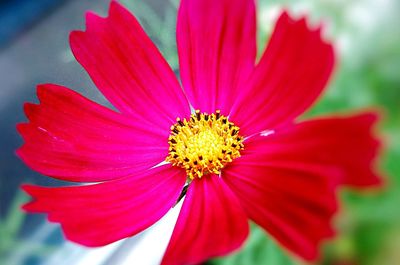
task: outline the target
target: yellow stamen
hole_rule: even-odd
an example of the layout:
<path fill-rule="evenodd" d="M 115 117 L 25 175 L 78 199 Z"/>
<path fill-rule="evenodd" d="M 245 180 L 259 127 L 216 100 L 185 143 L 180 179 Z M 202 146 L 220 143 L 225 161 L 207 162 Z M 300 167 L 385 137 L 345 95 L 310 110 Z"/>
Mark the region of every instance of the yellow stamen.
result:
<path fill-rule="evenodd" d="M 177 118 L 177 123 L 171 127 L 171 134 L 169 137 L 169 153 L 165 161 L 172 163 L 172 165 L 181 167 L 185 169 L 189 178 L 193 179 L 196 177 L 201 178 L 202 176 L 210 173 L 219 174 L 221 170 L 227 163 L 231 162 L 236 158 L 240 157 L 240 151 L 244 149 L 243 141 L 243 137 L 239 135 L 239 128 L 229 121 L 225 116 L 221 115 L 219 109 L 213 114 L 200 113 L 197 109 L 194 115 L 193 113 L 189 120 Z"/>

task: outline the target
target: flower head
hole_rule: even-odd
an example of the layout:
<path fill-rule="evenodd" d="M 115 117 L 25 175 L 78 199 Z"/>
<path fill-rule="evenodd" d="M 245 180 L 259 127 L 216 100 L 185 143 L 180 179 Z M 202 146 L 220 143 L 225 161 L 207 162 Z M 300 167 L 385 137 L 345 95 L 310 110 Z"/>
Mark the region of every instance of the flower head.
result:
<path fill-rule="evenodd" d="M 256 63 L 256 22 L 254 0 L 182 0 L 179 8 L 177 28 L 177 39 L 182 89 L 173 72 L 136 20 L 127 10 L 115 1 L 111 3 L 108 17 L 101 18 L 91 12 L 86 15 L 86 31 L 73 31 L 70 38 L 72 51 L 99 89 L 118 111 L 114 111 L 89 100 L 65 87 L 49 84 L 39 85 L 37 92 L 40 104 L 25 104 L 25 111 L 29 121 L 17 126 L 26 143 L 16 152 L 24 162 L 38 172 L 62 180 L 97 184 L 51 188 L 28 185 L 22 186 L 34 199 L 23 207 L 28 211 L 47 213 L 49 220 L 60 223 L 67 238 L 86 246 L 100 246 L 137 234 L 153 224 L 169 211 L 183 194 L 185 198 L 162 264 L 197 264 L 211 257 L 227 254 L 241 246 L 248 233 L 248 218 L 263 228 L 287 249 L 307 260 L 317 259 L 319 242 L 333 235 L 330 221 L 337 208 L 336 189 L 344 185 L 362 188 L 379 184 L 380 180 L 372 167 L 380 143 L 370 134 L 377 115 L 369 113 L 345 117 L 330 117 L 301 122 L 296 120 L 316 99 L 328 81 L 334 65 L 333 46 L 321 39 L 320 29 L 310 29 L 304 17 L 296 21 L 285 12 L 280 15 L 268 45 L 260 60 Z M 197 110 L 191 114 L 190 105 Z"/>

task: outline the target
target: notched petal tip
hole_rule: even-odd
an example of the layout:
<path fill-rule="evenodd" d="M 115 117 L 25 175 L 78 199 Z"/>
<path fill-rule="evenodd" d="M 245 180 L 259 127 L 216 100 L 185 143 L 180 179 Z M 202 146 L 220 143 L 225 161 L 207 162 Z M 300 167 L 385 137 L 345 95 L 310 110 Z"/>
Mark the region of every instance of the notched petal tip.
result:
<path fill-rule="evenodd" d="M 295 25 L 302 24 L 306 26 L 308 22 L 308 15 L 306 14 L 301 14 L 297 15 L 292 12 L 287 8 L 284 8 L 281 12 L 277 19 L 276 24 L 282 26 L 286 25 L 287 26 L 291 26 Z"/>
<path fill-rule="evenodd" d="M 16 124 L 16 129 L 18 133 L 19 133 L 22 137 L 25 132 L 26 132 L 28 125 L 29 127 L 29 123 L 25 122 L 21 122 L 21 123 Z"/>
<path fill-rule="evenodd" d="M 318 22 L 314 23 L 312 21 L 309 14 L 303 13 L 298 16 L 291 14 L 288 10 L 284 10 L 280 15 L 278 19 L 276 24 L 282 26 L 288 26 L 292 27 L 294 26 L 305 29 L 312 34 L 318 35 L 320 40 L 324 43 L 328 45 L 332 42 L 326 35 L 324 29 L 328 28 L 328 23 L 323 20 L 318 20 Z"/>
<path fill-rule="evenodd" d="M 37 96 L 39 100 L 40 104 L 40 106 L 52 105 L 54 105 L 50 103 L 53 103 L 55 99 L 60 100 L 68 100 L 67 93 L 74 94 L 78 94 L 78 93 L 63 86 L 49 83 L 45 83 L 47 84 L 41 84 L 37 86 Z"/>
<path fill-rule="evenodd" d="M 286 9 L 283 9 L 279 16 L 277 20 L 277 24 L 280 23 L 287 23 L 291 20 L 292 20 L 289 14 L 289 13 L 288 9 L 284 8 Z"/>
<path fill-rule="evenodd" d="M 38 109 L 40 105 L 38 104 L 31 103 L 29 102 L 25 102 L 23 106 L 24 112 L 29 121 L 31 121 L 33 117 L 33 113 Z"/>
<path fill-rule="evenodd" d="M 43 99 L 45 98 L 47 94 L 51 93 L 55 93 L 55 88 L 56 90 L 57 86 L 49 83 L 44 83 L 46 84 L 41 84 L 37 85 L 36 90 L 37 98 L 38 98 L 40 103 L 43 103 Z"/>
<path fill-rule="evenodd" d="M 26 213 L 36 213 L 36 211 L 33 211 L 31 208 L 32 202 L 28 202 L 20 206 L 20 209 Z"/>
<path fill-rule="evenodd" d="M 110 17 L 113 13 L 114 14 L 121 12 L 128 12 L 127 9 L 116 0 L 112 0 L 110 3 L 109 14 Z"/>
<path fill-rule="evenodd" d="M 28 184 L 24 183 L 20 185 L 20 188 L 27 193 L 27 194 L 32 195 L 31 192 L 34 188 L 34 185 L 30 184 Z"/>
<path fill-rule="evenodd" d="M 89 11 L 85 13 L 85 18 L 86 24 L 85 22 L 86 28 L 86 33 L 93 31 L 98 31 L 96 30 L 100 27 L 99 26 L 105 25 L 106 21 L 109 18 L 107 17 L 102 17 L 95 13 L 91 11 Z"/>
<path fill-rule="evenodd" d="M 69 40 L 71 47 L 73 47 L 72 44 L 76 42 L 79 37 L 83 37 L 82 36 L 84 33 L 84 31 L 78 30 L 74 30 L 69 33 Z"/>
<path fill-rule="evenodd" d="M 23 152 L 23 148 L 25 145 L 24 143 L 23 145 L 14 151 L 15 155 L 21 160 L 25 163 L 25 160 Z"/>
<path fill-rule="evenodd" d="M 360 115 L 359 113 L 359 118 L 364 120 L 365 122 L 369 124 L 371 128 L 377 125 L 377 124 L 383 117 L 383 113 L 376 110 L 366 110 L 368 111 L 363 111 Z"/>
<path fill-rule="evenodd" d="M 86 31 L 76 30 L 69 32 L 69 42 L 72 53 L 76 60 L 79 61 L 79 60 L 76 54 L 77 54 L 79 49 L 80 49 L 81 43 L 85 38 Z"/>
<path fill-rule="evenodd" d="M 47 87 L 51 87 L 53 85 L 50 83 L 40 83 L 42 84 L 37 84 L 36 88 L 37 94 L 39 94 L 41 90 L 45 90 Z"/>
<path fill-rule="evenodd" d="M 383 162 L 379 159 L 386 149 L 386 140 L 380 133 L 379 129 L 380 123 L 384 118 L 384 114 L 382 110 L 378 109 L 370 109 L 365 111 L 357 116 L 358 121 L 360 124 L 364 124 L 365 128 L 364 130 L 367 131 L 367 137 L 369 137 L 369 146 L 372 153 L 370 159 L 370 163 L 369 167 L 371 172 L 370 176 L 363 181 L 359 183 L 350 183 L 350 188 L 363 188 L 368 192 L 373 191 L 377 191 L 386 188 L 389 183 L 389 179 L 386 175 L 386 173 L 382 171 L 381 162 Z"/>
<path fill-rule="evenodd" d="M 21 209 L 26 212 L 33 212 L 32 205 L 35 201 L 35 192 L 36 186 L 35 186 L 31 184 L 25 184 L 25 183 L 20 185 L 20 189 L 26 193 L 27 195 L 31 197 L 30 200 L 22 205 L 21 204 Z"/>
<path fill-rule="evenodd" d="M 113 20 L 117 20 L 121 18 L 133 17 L 129 10 L 117 1 L 116 0 L 112 0 L 114 1 L 111 1 L 110 6 L 108 11 L 108 15 L 107 19 L 111 21 Z M 135 17 L 135 22 L 139 22 L 136 19 Z"/>

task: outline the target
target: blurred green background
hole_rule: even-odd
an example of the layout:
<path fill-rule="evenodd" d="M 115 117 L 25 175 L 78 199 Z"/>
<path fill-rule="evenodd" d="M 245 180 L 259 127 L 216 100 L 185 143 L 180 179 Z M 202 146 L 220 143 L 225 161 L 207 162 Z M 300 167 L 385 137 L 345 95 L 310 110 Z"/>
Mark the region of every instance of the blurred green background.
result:
<path fill-rule="evenodd" d="M 258 20 L 258 40 L 261 53 L 272 30 L 274 21 L 283 7 L 295 14 L 308 14 L 314 23 L 324 21 L 326 37 L 335 43 L 339 60 L 334 77 L 324 95 L 305 116 L 309 117 L 332 113 L 355 111 L 373 107 L 382 111 L 384 115 L 378 131 L 386 146 L 380 160 L 380 167 L 386 178 L 386 188 L 380 192 L 358 194 L 346 189 L 340 192 L 342 206 L 334 221 L 339 235 L 324 244 L 322 259 L 316 264 L 333 265 L 400 265 L 400 12 L 400 0 L 308 0 L 259 0 L 257 8 Z M 69 23 L 73 11 L 72 4 L 60 6 L 54 15 L 22 34 L 29 35 L 30 44 L 40 46 L 46 40 L 55 55 L 43 53 L 45 57 L 33 56 L 34 50 L 22 59 L 17 55 L 27 44 L 24 38 L 17 39 L 0 53 L 0 71 L 3 64 L 10 68 L 10 62 L 19 62 L 32 68 L 21 68 L 28 72 L 41 60 L 54 61 L 55 69 L 50 70 L 51 64 L 43 64 L 41 71 L 50 71 L 51 75 L 38 74 L 22 85 L 25 89 L 19 91 L 21 96 L 13 101 L 19 112 L 10 118 L 10 108 L 0 108 L 4 123 L 2 127 L 6 133 L 2 140 L 2 145 L 11 139 L 10 151 L 22 144 L 14 130 L 15 120 L 22 121 L 22 102 L 34 98 L 34 86 L 29 83 L 50 82 L 69 84 L 74 88 L 91 83 L 80 68 L 76 74 L 67 68 L 79 69 L 69 50 L 67 40 L 69 30 L 83 27 L 83 12 L 88 8 L 105 15 L 108 6 L 107 1 L 83 1 L 75 5 L 75 16 L 80 19 Z M 16 189 L 18 184 L 27 181 L 42 184 L 45 180 L 35 180 L 38 176 L 29 171 L 11 170 L 7 159 L 13 162 L 12 167 L 25 167 L 15 162 L 13 152 L 7 151 L 2 158 L 1 173 L 0 264 L 41 264 L 64 243 L 58 228 L 48 233 L 46 239 L 38 239 L 45 223 L 44 217 L 26 217 L 18 208 L 28 198 Z M 178 72 L 178 61 L 175 42 L 175 29 L 177 0 L 121 0 L 124 4 L 136 14 L 147 32 L 156 43 L 173 68 Z M 256 226 L 252 224 L 252 232 L 244 247 L 230 256 L 209 261 L 208 264 L 225 265 L 269 264 L 274 265 L 305 264 L 283 250 L 267 235 Z M 60 35 L 45 38 L 43 30 L 51 20 L 60 22 L 53 27 L 54 32 L 61 31 Z M 105 104 L 104 98 L 92 88 L 81 92 Z M 11 177 L 16 185 L 7 187 Z M 47 179 L 45 184 L 55 184 Z M 38 36 L 43 39 L 37 43 Z M 38 237 L 31 237 L 35 232 Z"/>

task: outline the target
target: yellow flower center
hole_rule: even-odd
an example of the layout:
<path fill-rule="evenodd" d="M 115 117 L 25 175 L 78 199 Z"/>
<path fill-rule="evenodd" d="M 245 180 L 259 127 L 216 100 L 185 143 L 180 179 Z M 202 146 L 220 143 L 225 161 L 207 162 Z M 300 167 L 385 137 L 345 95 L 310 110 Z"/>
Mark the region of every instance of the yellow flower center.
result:
<path fill-rule="evenodd" d="M 193 113 L 189 120 L 177 118 L 177 123 L 171 127 L 171 134 L 169 137 L 169 153 L 165 161 L 172 163 L 173 166 L 178 166 L 185 169 L 189 178 L 192 180 L 196 177 L 201 178 L 202 176 L 210 173 L 219 174 L 221 170 L 227 163 L 231 162 L 236 158 L 240 157 L 240 151 L 244 149 L 243 141 L 243 137 L 239 135 L 239 128 L 229 121 L 227 117 L 221 115 L 218 109 L 215 114 L 200 113 L 197 109 L 194 115 Z"/>

